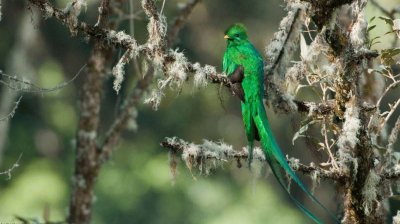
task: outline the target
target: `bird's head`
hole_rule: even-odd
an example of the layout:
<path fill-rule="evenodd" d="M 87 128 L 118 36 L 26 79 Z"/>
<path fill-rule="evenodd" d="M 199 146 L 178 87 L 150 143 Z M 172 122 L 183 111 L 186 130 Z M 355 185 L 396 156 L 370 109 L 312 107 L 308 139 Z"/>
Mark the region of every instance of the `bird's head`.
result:
<path fill-rule="evenodd" d="M 239 45 L 249 41 L 248 40 L 247 31 L 244 25 L 239 23 L 238 23 L 231 25 L 225 32 L 224 40 L 226 38 L 228 45 Z"/>

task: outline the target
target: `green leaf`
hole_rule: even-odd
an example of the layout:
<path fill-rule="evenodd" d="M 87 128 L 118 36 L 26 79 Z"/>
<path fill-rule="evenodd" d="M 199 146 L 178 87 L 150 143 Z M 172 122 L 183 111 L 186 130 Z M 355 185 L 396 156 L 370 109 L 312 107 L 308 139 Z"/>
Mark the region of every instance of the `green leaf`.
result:
<path fill-rule="evenodd" d="M 378 18 L 386 22 L 386 24 L 388 24 L 392 26 L 393 26 L 393 20 L 387 17 L 379 16 Z"/>
<path fill-rule="evenodd" d="M 381 36 L 377 36 L 373 38 L 369 41 L 369 46 L 370 48 L 374 45 L 378 43 L 382 43 L 379 41 L 374 41 L 377 40 L 380 38 L 381 38 Z"/>
<path fill-rule="evenodd" d="M 371 47 L 376 44 L 381 43 L 381 41 L 375 41 L 377 42 L 373 42 L 371 45 Z"/>
<path fill-rule="evenodd" d="M 372 37 L 371 42 L 373 42 L 375 40 L 380 38 L 382 36 L 378 36 L 373 38 Z"/>
<path fill-rule="evenodd" d="M 385 35 L 390 34 L 396 31 L 391 30 L 393 31 L 389 31 L 384 34 Z"/>
<path fill-rule="evenodd" d="M 384 65 L 389 66 L 393 64 L 395 64 L 395 60 L 392 58 L 394 57 L 399 54 L 400 54 L 400 48 L 395 48 L 391 49 L 383 49 L 381 52 L 381 63 Z"/>
<path fill-rule="evenodd" d="M 377 26 L 375 25 L 368 27 L 368 32 L 375 28 Z"/>
<path fill-rule="evenodd" d="M 369 24 L 370 23 L 375 20 L 376 16 L 374 16 L 369 20 Z"/>

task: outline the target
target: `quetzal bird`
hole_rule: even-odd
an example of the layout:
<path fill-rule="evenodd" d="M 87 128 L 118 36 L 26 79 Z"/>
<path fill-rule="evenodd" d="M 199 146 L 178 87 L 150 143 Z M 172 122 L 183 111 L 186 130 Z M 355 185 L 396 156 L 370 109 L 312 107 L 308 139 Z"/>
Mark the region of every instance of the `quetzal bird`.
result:
<path fill-rule="evenodd" d="M 227 41 L 227 47 L 223 57 L 223 70 L 228 76 L 232 84 L 231 88 L 234 94 L 240 98 L 242 114 L 247 138 L 249 143 L 249 164 L 251 163 L 253 146 L 255 140 L 260 141 L 267 161 L 270 166 L 272 171 L 280 184 L 286 191 L 298 207 L 313 220 L 317 223 L 322 223 L 322 221 L 312 213 L 291 194 L 286 184 L 284 176 L 281 171 L 283 170 L 312 200 L 320 206 L 332 216 L 336 223 L 340 223 L 338 219 L 318 201 L 306 187 L 288 164 L 273 135 L 269 124 L 263 103 L 264 87 L 264 70 L 263 59 L 253 45 L 249 42 L 246 30 L 243 24 L 234 24 L 227 29 L 224 37 Z"/>

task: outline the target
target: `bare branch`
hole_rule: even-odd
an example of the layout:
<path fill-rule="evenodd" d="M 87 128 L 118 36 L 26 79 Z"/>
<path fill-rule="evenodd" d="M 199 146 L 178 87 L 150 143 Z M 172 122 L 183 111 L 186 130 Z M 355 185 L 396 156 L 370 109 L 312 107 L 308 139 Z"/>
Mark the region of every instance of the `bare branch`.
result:
<path fill-rule="evenodd" d="M 168 44 L 171 46 L 175 41 L 178 35 L 179 31 L 183 28 L 185 24 L 187 19 L 196 5 L 202 1 L 203 0 L 188 0 L 184 6 L 182 6 L 179 14 L 173 21 L 172 25 L 168 34 Z"/>
<path fill-rule="evenodd" d="M 390 110 L 386 117 L 385 116 L 384 124 L 387 123 L 390 118 L 393 114 L 400 104 L 400 99 L 398 99 L 395 104 L 391 106 Z"/>

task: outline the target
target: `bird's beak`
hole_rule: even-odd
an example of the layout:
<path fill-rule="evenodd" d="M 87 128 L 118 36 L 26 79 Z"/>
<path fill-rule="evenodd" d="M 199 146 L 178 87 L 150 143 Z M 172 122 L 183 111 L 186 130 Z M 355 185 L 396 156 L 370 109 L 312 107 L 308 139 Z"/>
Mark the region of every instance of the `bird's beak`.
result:
<path fill-rule="evenodd" d="M 227 34 L 226 36 L 225 34 L 224 39 L 229 39 L 230 38 Z"/>

